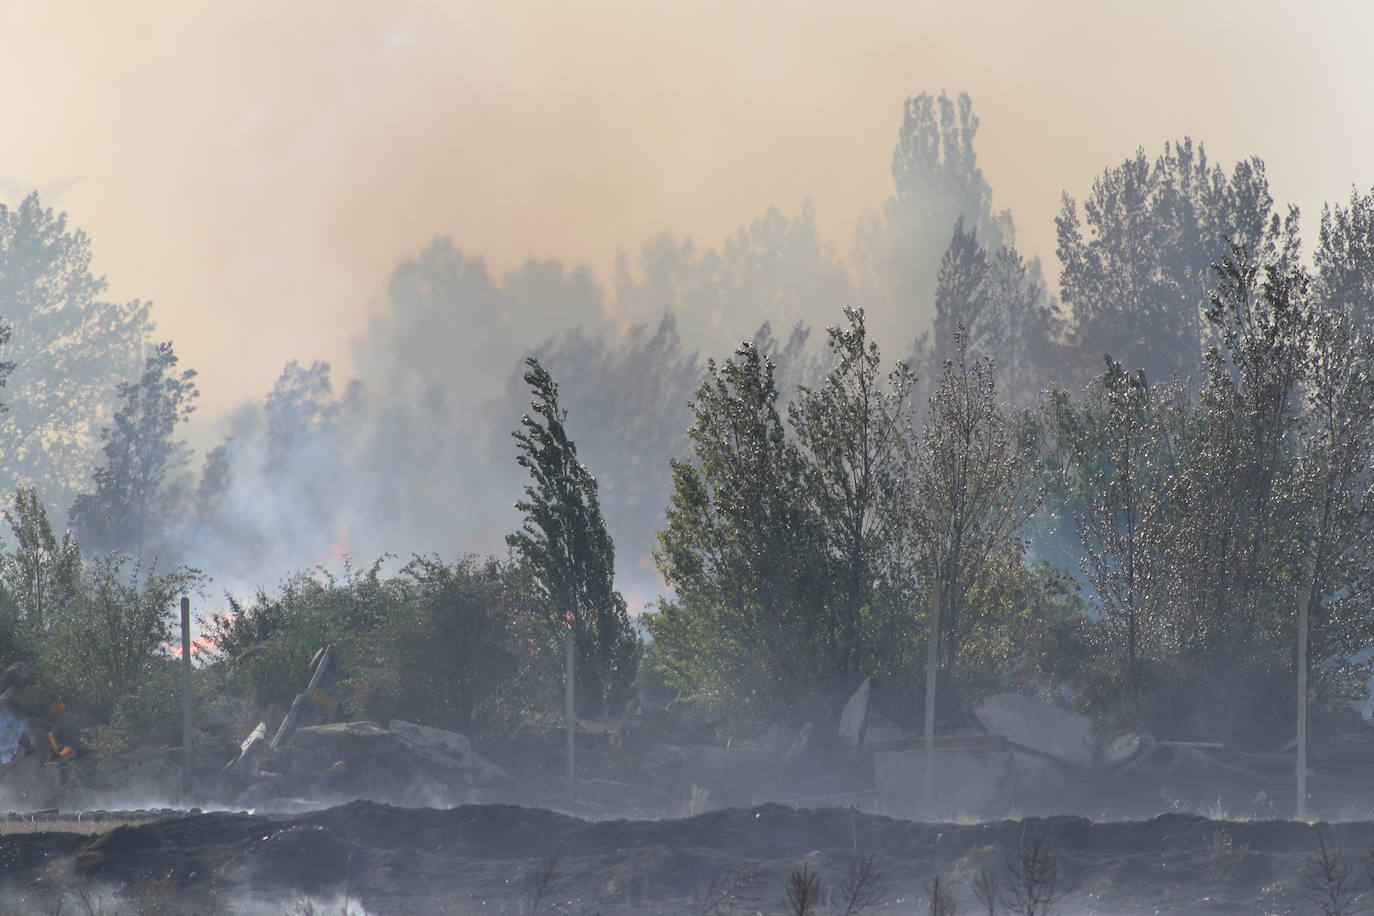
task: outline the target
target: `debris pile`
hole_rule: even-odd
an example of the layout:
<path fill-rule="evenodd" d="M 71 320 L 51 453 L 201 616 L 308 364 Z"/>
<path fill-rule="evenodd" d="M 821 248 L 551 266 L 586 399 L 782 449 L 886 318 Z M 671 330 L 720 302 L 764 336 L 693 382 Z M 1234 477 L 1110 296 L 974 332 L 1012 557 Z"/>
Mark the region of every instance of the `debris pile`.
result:
<path fill-rule="evenodd" d="M 288 708 L 247 727 L 246 710 L 227 706 L 202 710 L 190 732 L 190 796 L 183 791 L 183 724 L 169 718 L 121 753 L 91 751 L 91 722 L 79 711 L 56 707 L 36 716 L 26 693 L 36 675 L 21 662 L 0 673 L 0 809 L 19 812 L 208 806 L 289 812 L 357 799 L 439 807 L 482 802 L 509 802 L 569 809 L 582 815 L 656 817 L 772 802 L 809 807 L 840 806 L 898 815 L 1002 817 L 1013 811 L 1149 816 L 1169 809 L 1286 817 L 1295 807 L 1292 742 L 1263 751 L 1230 747 L 1218 742 L 1157 740 L 1146 734 L 1108 730 L 1088 716 L 1026 695 L 998 694 L 980 700 L 961 729 L 937 735 L 928 751 L 922 736 L 905 733 L 878 708 L 889 699 L 868 679 L 812 722 L 773 723 L 753 740 L 719 742 L 665 708 L 644 707 L 618 719 L 578 721 L 576 796 L 568 798 L 559 741 L 506 750 L 500 766 L 459 733 L 396 719 L 384 723 L 351 719 L 336 687 L 340 661 L 334 646 L 324 646 L 312 660 L 306 684 Z M 1374 810 L 1374 730 L 1357 717 L 1310 743 L 1311 808 L 1330 812 Z"/>

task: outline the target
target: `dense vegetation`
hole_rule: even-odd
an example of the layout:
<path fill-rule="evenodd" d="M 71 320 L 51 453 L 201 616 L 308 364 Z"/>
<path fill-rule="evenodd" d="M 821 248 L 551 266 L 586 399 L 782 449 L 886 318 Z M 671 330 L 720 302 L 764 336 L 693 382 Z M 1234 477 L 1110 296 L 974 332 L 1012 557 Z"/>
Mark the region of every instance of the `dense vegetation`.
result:
<path fill-rule="evenodd" d="M 1374 617 L 1374 190 L 1323 211 L 1310 260 L 1303 261 L 1297 211 L 1276 208 L 1259 158 L 1222 170 L 1190 139 L 1104 170 L 1081 205 L 1066 195 L 1058 224 L 1059 298 L 1048 290 L 1039 261 L 1018 253 L 1010 213 L 995 213 L 973 149 L 978 123 L 968 99 L 920 97 L 907 103 L 893 164 L 894 195 L 860 225 L 854 273 L 817 236 L 809 204 L 794 220 L 772 210 L 713 252 L 664 234 L 618 265 L 613 310 L 589 271 L 533 261 L 495 283 L 482 262 L 439 240 L 392 275 L 389 305 L 359 348 L 360 378 L 336 392 L 327 365 L 290 362 L 264 402 L 237 410 L 198 470 L 182 435 L 198 391 L 171 344 L 154 340 L 147 305 L 101 303 L 87 239 L 33 197 L 0 212 L 0 313 L 6 317 L 0 484 L 9 488 L 9 540 L 0 562 L 0 665 L 24 658 L 39 668 L 37 701 L 79 707 L 117 745 L 173 713 L 170 612 L 183 592 L 224 609 L 206 621 L 200 690 L 285 705 L 319 645 L 341 647 L 345 700 L 355 712 L 492 735 L 555 719 L 560 704 L 562 639 L 574 639 L 583 714 L 617 714 L 643 697 L 675 696 L 690 713 L 729 732 L 831 717 L 862 677 L 878 678 L 889 714 L 910 724 L 924 692 L 930 612 L 938 599 L 942 621 L 937 659 L 941 723 L 957 727 L 976 698 L 996 690 L 1030 691 L 1163 736 L 1235 738 L 1292 710 L 1297 606 L 1310 603 L 1312 700 L 1327 711 L 1364 697 Z M 403 555 L 337 571 L 310 566 L 340 534 L 368 546 L 404 530 Z M 411 554 L 495 532 L 508 536 L 506 556 Z M 301 569 L 251 595 L 219 597 L 208 576 L 270 582 L 282 557 Z M 617 584 L 655 574 L 660 597 L 636 623 Z M 636 320 L 615 336 L 605 314 Z M 809 322 L 839 320 L 814 341 Z"/>

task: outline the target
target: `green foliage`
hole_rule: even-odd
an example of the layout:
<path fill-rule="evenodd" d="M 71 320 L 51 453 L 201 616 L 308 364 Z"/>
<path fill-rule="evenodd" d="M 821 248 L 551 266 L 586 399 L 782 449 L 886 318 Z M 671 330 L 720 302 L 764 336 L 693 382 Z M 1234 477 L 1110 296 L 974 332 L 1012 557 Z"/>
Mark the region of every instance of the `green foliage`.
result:
<path fill-rule="evenodd" d="M 521 528 L 506 540 L 531 571 L 536 597 L 547 622 L 571 631 L 576 653 L 578 699 L 584 710 L 600 712 L 623 708 L 633 684 L 639 653 L 639 640 L 629 621 L 624 598 L 613 588 L 614 548 L 601 515 L 595 479 L 577 459 L 576 446 L 566 433 L 566 413 L 559 405 L 557 385 L 536 359 L 530 358 L 525 379 L 533 393 L 533 417 L 527 414 L 513 435 L 519 446 L 518 464 L 529 472 L 532 480 L 516 508 L 526 515 Z"/>
<path fill-rule="evenodd" d="M 364 643 L 365 661 L 357 666 L 352 694 L 355 704 L 380 721 L 399 718 L 469 734 L 506 732 L 557 706 L 561 681 L 558 676 L 561 651 L 520 595 L 519 581 L 495 561 L 464 557 L 449 566 L 434 558 L 416 557 L 405 568 L 395 582 L 400 600 L 390 621 L 371 631 Z"/>
<path fill-rule="evenodd" d="M 802 706 L 831 686 L 827 681 L 830 631 L 827 625 L 828 565 L 818 519 L 806 497 L 803 460 L 796 446 L 787 439 L 778 410 L 773 366 L 753 344 L 745 344 L 724 365 L 708 362 L 708 378 L 692 401 L 695 462 L 674 461 L 674 488 L 656 560 L 676 595 L 645 621 L 655 644 L 655 661 L 666 684 L 710 708 L 747 717 L 785 711 L 794 704 Z"/>
<path fill-rule="evenodd" d="M 930 583 L 940 581 L 947 610 L 945 680 L 982 691 L 1037 663 L 1014 648 L 1030 617 L 1029 574 L 1014 576 L 1022 591 L 999 590 L 999 580 L 1021 569 L 1018 531 L 1034 502 L 1034 451 L 1018 420 L 997 406 L 987 362 L 949 364 L 920 441 L 909 428 L 914 377 L 900 362 L 886 377 L 860 310 L 847 310 L 848 327 L 829 329 L 834 369 L 817 389 L 802 388 L 789 412 L 790 438 L 778 414 L 772 365 L 750 344 L 721 366 L 709 363 L 710 377 L 693 402 L 695 461 L 676 463 L 674 492 L 660 540 L 659 564 L 676 595 L 649 618 L 655 676 L 707 709 L 743 724 L 834 715 L 835 701 L 866 676 L 880 676 L 893 692 L 913 699 L 923 665 Z M 969 672 L 961 670 L 960 654 L 967 639 Z M 968 615 L 960 613 L 972 594 L 977 601 Z"/>
<path fill-rule="evenodd" d="M 45 508 L 35 489 L 21 487 L 14 493 L 11 507 L 3 512 L 16 543 L 15 548 L 0 555 L 0 575 L 25 629 L 35 636 L 43 634 L 50 623 L 52 614 L 72 602 L 79 590 L 82 568 L 80 552 L 68 531 L 59 543 L 54 534 Z"/>
<path fill-rule="evenodd" d="M 218 656 L 229 664 L 237 679 L 259 703 L 288 704 L 303 689 L 313 655 L 324 645 L 335 644 L 341 652 L 341 673 L 346 683 L 360 668 L 369 636 L 382 629 L 396 618 L 401 601 L 399 583 L 381 576 L 381 559 L 364 569 L 346 568 L 341 578 L 322 569 L 294 573 L 283 581 L 275 595 L 260 589 L 250 604 L 228 597 L 228 613 L 211 615 L 207 632 Z"/>
<path fill-rule="evenodd" d="M 250 603 L 231 599 L 228 613 L 212 615 L 207 631 L 218 661 L 228 669 L 229 683 L 261 704 L 287 705 L 303 689 L 314 653 L 323 645 L 334 644 L 341 654 L 338 690 L 353 715 L 385 721 L 395 717 L 474 735 L 506 732 L 558 708 L 558 648 L 534 610 L 519 570 L 495 561 L 464 557 L 450 564 L 417 556 L 397 576 L 383 576 L 380 561 L 362 569 L 347 568 L 341 577 L 319 570 L 289 576 L 274 595 L 261 590 Z"/>
<path fill-rule="evenodd" d="M 1083 568 L 1102 605 L 1102 616 L 1087 628 L 1097 652 L 1083 679 L 1083 696 L 1096 710 L 1126 724 L 1166 735 L 1228 737 L 1246 733 L 1250 723 L 1291 715 L 1296 609 L 1304 591 L 1311 603 L 1310 673 L 1315 696 L 1328 705 L 1357 697 L 1367 674 L 1351 657 L 1374 638 L 1369 534 L 1374 531 L 1374 502 L 1367 482 L 1374 463 L 1374 348 L 1359 331 L 1358 318 L 1348 306 L 1322 305 L 1306 274 L 1275 259 L 1264 265 L 1239 247 L 1216 267 L 1217 285 L 1207 312 L 1217 343 L 1206 355 L 1204 382 L 1196 398 L 1178 381 L 1160 386 L 1108 359 L 1107 371 L 1078 404 L 1059 394 L 1050 402 L 1056 447 L 1065 483 L 1056 496 L 1072 508 L 1084 549 Z"/>
<path fill-rule="evenodd" d="M 159 658 L 168 657 L 173 634 L 173 613 L 181 596 L 198 590 L 204 579 L 197 571 L 181 568 L 164 573 L 117 555 L 87 562 L 80 587 L 73 600 L 52 612 L 44 635 L 43 682 L 65 702 L 89 708 L 99 718 L 107 721 L 122 701 L 135 696 L 144 687 Z"/>
<path fill-rule="evenodd" d="M 968 359 L 965 336 L 957 334 L 957 357 L 947 362 L 929 406 L 929 413 L 913 463 L 909 510 L 912 526 L 904 558 L 915 580 L 925 582 L 926 593 L 938 588 L 941 608 L 941 676 L 948 686 L 955 686 L 965 639 L 983 625 L 976 615 L 983 610 L 969 601 L 971 593 L 996 565 L 1011 557 L 1019 560 L 1022 550 L 1021 531 L 1040 500 L 1036 489 L 1037 445 L 1030 437 L 1028 420 L 999 405 L 992 366 L 988 359 Z"/>
<path fill-rule="evenodd" d="M 802 387 L 787 414 L 803 458 L 801 481 L 817 526 L 831 580 L 821 629 L 829 649 L 825 673 L 840 685 L 868 670 L 889 651 L 881 645 L 893 634 L 877 617 L 888 605 L 879 594 L 892 595 L 899 587 L 900 572 L 889 550 L 906 525 L 902 488 L 911 450 L 910 395 L 916 378 L 901 361 L 884 378 L 878 345 L 868 336 L 863 309 L 844 309 L 849 326 L 828 328 L 829 349 L 837 364 L 817 389 Z"/>

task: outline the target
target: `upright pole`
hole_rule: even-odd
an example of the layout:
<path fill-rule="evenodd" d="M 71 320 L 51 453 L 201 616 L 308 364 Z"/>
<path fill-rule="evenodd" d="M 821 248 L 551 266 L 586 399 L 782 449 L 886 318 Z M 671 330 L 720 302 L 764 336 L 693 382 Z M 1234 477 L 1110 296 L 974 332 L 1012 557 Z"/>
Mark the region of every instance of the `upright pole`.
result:
<path fill-rule="evenodd" d="M 190 619 L 190 605 L 188 597 L 183 596 L 180 601 L 182 649 L 182 735 L 183 739 L 182 758 L 182 802 L 189 802 L 192 789 L 191 755 L 192 707 L 191 701 L 192 683 Z"/>
<path fill-rule="evenodd" d="M 1309 573 L 1299 597 L 1297 669 L 1297 724 L 1296 767 L 1296 818 L 1305 818 L 1307 814 L 1307 744 L 1308 666 L 1309 607 L 1315 572 L 1315 550 L 1309 560 Z"/>
<path fill-rule="evenodd" d="M 565 707 L 566 729 L 566 768 L 567 788 L 569 801 L 575 800 L 576 794 L 575 759 L 575 732 L 576 728 L 575 705 L 575 678 L 573 629 L 569 625 L 565 641 Z"/>
<path fill-rule="evenodd" d="M 923 811 L 928 817 L 931 811 L 933 787 L 935 705 L 938 664 L 938 652 L 940 633 L 940 588 L 937 580 L 932 587 L 930 623 L 927 662 L 924 731 L 925 761 L 922 798 Z"/>

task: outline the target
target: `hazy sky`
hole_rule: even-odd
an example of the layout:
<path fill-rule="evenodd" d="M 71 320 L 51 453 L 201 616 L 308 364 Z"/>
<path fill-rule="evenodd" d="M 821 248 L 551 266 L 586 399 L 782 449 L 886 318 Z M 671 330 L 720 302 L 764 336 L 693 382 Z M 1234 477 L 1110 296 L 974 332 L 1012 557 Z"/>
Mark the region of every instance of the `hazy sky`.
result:
<path fill-rule="evenodd" d="M 666 227 L 711 247 L 773 203 L 789 213 L 812 197 L 823 232 L 848 255 L 857 214 L 888 193 L 890 157 L 904 97 L 924 91 L 970 92 L 983 123 L 977 146 L 998 206 L 1014 210 L 1022 249 L 1054 265 L 1052 221 L 1063 189 L 1081 198 L 1102 167 L 1186 133 L 1204 141 L 1215 159 L 1262 155 L 1278 197 L 1302 205 L 1310 232 L 1322 202 L 1374 184 L 1374 3 L 1223 2 L 798 2 L 338 2 L 4 2 L 0 14 L 4 129 L 0 134 L 0 194 L 36 185 L 92 235 L 97 262 L 118 298 L 152 298 L 161 334 L 202 374 L 203 410 L 264 393 L 287 358 L 327 358 L 347 372 L 349 344 L 379 300 L 391 265 L 442 232 L 501 271 L 532 254 L 589 262 L 603 279 L 615 253 Z"/>

